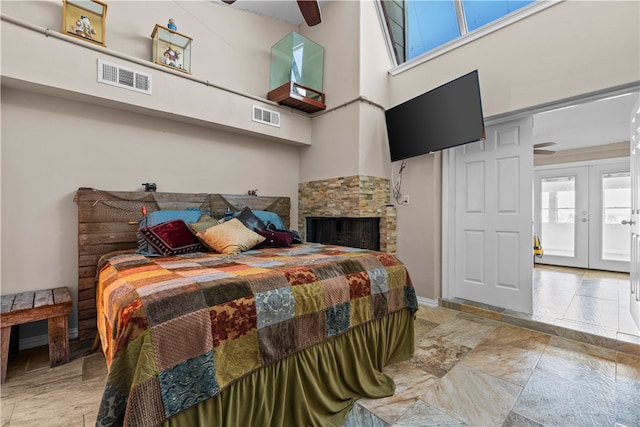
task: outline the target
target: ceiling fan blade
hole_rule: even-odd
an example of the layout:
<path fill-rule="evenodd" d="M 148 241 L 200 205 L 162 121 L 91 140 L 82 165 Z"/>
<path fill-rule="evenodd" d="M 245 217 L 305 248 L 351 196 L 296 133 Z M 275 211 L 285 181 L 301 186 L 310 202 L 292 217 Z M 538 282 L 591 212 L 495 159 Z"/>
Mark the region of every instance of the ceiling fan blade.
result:
<path fill-rule="evenodd" d="M 556 152 L 552 150 L 550 150 L 535 149 L 533 150 L 534 154 L 548 155 L 553 154 Z"/>
<path fill-rule="evenodd" d="M 301 12 L 308 26 L 315 26 L 321 22 L 321 17 L 319 5 L 317 0 L 297 0 L 298 5 Z"/>
<path fill-rule="evenodd" d="M 540 143 L 534 144 L 534 148 L 541 148 L 556 145 L 556 143 L 554 142 L 542 142 L 544 143 Z"/>

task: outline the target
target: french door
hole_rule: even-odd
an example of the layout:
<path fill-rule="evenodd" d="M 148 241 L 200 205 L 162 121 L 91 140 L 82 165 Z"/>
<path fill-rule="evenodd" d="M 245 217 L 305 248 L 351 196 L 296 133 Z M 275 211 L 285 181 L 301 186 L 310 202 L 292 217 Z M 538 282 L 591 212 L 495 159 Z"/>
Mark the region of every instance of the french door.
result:
<path fill-rule="evenodd" d="M 630 251 L 628 228 L 625 224 L 631 217 L 631 181 L 628 162 L 577 167 L 537 170 L 534 175 L 535 231 L 541 239 L 545 255 L 536 262 L 547 264 L 625 272 L 629 272 Z"/>
<path fill-rule="evenodd" d="M 631 218 L 624 224 L 630 228 L 631 243 L 630 293 L 629 297 L 630 313 L 636 324 L 640 329 L 640 93 L 633 108 L 630 119 L 630 136 L 631 142 L 630 146 L 631 170 L 631 185 L 632 189 L 631 206 Z"/>
<path fill-rule="evenodd" d="M 588 222 L 589 218 L 588 189 L 588 167 L 569 168 L 534 171 L 534 204 L 535 208 L 534 221 L 534 231 L 540 237 L 544 253 L 542 260 L 536 258 L 537 262 L 548 264 L 584 268 L 588 268 Z"/>

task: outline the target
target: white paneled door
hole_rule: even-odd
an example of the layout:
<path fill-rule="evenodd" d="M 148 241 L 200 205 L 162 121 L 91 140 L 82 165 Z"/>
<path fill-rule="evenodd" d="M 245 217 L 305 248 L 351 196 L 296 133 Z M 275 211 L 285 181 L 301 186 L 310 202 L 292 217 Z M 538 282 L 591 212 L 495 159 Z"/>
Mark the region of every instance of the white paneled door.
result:
<path fill-rule="evenodd" d="M 533 152 L 531 118 L 526 118 L 487 126 L 487 140 L 456 147 L 454 154 L 455 158 L 454 235 L 451 268 L 456 297 L 475 301 L 527 313 L 532 313 L 532 290 L 533 248 L 532 223 L 533 219 L 532 198 Z"/>
<path fill-rule="evenodd" d="M 631 284 L 630 301 L 630 308 L 631 314 L 638 327 L 640 327 L 640 94 L 631 114 L 630 132 L 631 140 L 631 219 L 624 224 L 630 226 L 631 244 L 630 279 Z"/>

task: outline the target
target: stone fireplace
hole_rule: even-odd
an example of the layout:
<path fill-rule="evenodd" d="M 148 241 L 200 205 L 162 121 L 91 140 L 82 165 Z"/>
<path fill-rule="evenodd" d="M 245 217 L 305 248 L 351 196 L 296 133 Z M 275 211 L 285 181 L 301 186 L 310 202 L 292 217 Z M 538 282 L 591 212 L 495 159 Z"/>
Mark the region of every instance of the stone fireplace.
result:
<path fill-rule="evenodd" d="M 390 194 L 390 181 L 384 178 L 365 176 L 359 176 L 341 177 L 300 183 L 298 191 L 299 200 L 298 219 L 299 217 L 298 230 L 305 240 L 307 235 L 307 218 L 333 218 L 338 219 L 361 218 L 379 218 L 378 226 L 380 251 L 396 254 L 396 207 L 389 204 Z"/>

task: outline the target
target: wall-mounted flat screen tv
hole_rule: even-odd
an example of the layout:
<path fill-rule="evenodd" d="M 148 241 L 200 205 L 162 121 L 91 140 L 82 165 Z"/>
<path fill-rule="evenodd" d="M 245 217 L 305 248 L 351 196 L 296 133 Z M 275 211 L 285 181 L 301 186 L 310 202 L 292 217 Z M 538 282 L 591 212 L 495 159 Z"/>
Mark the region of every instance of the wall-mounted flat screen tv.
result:
<path fill-rule="evenodd" d="M 477 69 L 467 74 L 385 111 L 385 115 L 391 160 L 397 161 L 480 140 L 486 137 Z"/>

